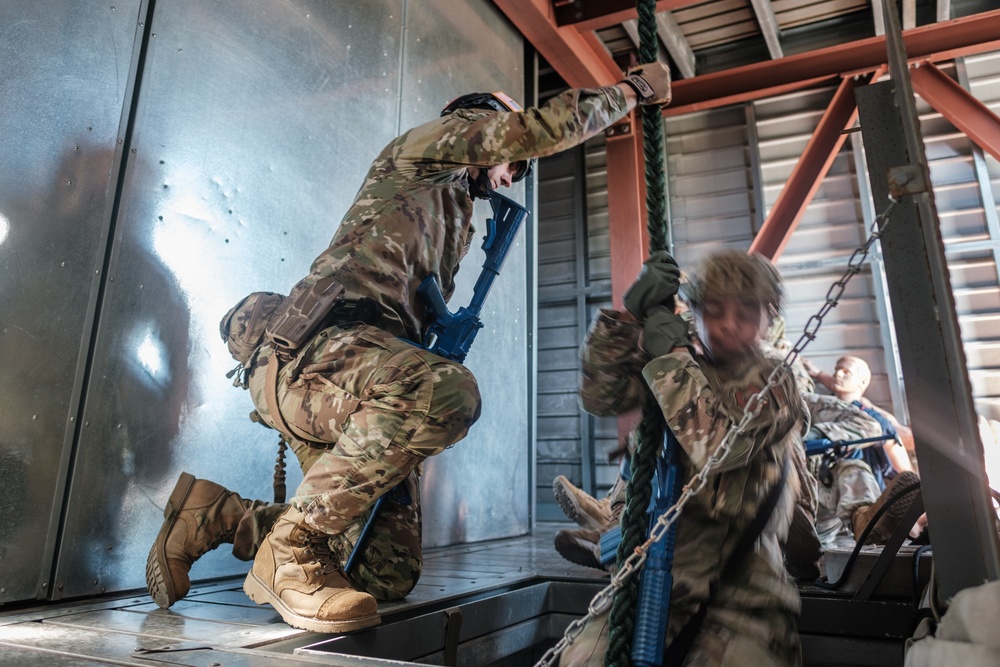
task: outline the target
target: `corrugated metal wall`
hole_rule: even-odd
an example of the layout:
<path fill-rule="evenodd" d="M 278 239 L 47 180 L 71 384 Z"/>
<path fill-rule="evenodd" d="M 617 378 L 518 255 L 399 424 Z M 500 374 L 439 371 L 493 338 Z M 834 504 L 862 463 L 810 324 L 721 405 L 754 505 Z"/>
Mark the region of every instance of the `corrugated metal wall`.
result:
<path fill-rule="evenodd" d="M 777 198 L 835 91 L 831 88 L 796 93 L 750 103 L 665 119 L 668 183 L 675 253 L 682 265 L 692 265 L 707 251 L 724 245 L 746 249 Z M 1000 252 L 1000 162 L 983 153 L 922 100 L 917 99 L 922 126 L 975 397 L 980 412 L 1000 419 L 1000 292 L 997 275 L 997 256 Z M 844 274 L 850 254 L 866 240 L 874 217 L 859 132 L 846 141 L 778 262 L 788 287 L 785 314 L 789 340 L 797 341 L 808 319 L 822 307 L 831 286 Z M 868 397 L 907 421 L 907 415 L 880 253 L 876 245 L 862 272 L 851 280 L 838 307 L 831 311 L 804 355 L 828 371 L 844 353 L 866 358 L 874 374 Z M 602 139 L 587 146 L 587 247 L 591 286 L 609 278 L 607 252 L 607 182 Z M 592 422 L 593 448 L 565 437 L 559 470 L 578 483 L 592 480 L 598 495 L 607 489 L 617 470 L 603 461 L 603 454 L 617 445 L 614 419 Z M 946 70 L 995 111 L 1000 110 L 1000 53 L 972 57 Z M 593 473 L 581 468 L 580 452 L 594 452 Z M 564 332 L 550 329 L 546 335 L 563 337 Z M 546 183 L 541 181 L 540 199 L 546 198 Z M 539 489 L 548 483 L 540 469 Z"/>

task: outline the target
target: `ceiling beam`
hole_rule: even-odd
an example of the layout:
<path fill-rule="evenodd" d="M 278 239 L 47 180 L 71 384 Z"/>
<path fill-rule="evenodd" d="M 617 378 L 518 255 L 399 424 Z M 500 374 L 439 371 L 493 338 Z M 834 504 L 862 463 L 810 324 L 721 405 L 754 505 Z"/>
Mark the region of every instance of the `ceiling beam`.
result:
<path fill-rule="evenodd" d="M 770 0 L 751 0 L 752 7 L 766 44 L 771 58 L 778 59 L 783 57 L 783 50 L 780 43 L 779 34 L 780 30 L 773 11 Z"/>
<path fill-rule="evenodd" d="M 574 27 L 560 27 L 556 23 L 551 0 L 493 0 L 495 4 L 542 56 L 571 87 L 595 87 L 611 85 L 622 78 L 622 73 L 605 48 L 595 48 L 596 37 L 584 35 Z"/>
<path fill-rule="evenodd" d="M 764 223 L 750 246 L 749 252 L 759 252 L 776 263 L 783 251 L 846 139 L 845 129 L 854 124 L 857 118 L 857 107 L 854 94 L 855 87 L 868 84 L 872 77 L 868 75 L 857 80 L 850 76 L 843 79 L 786 183 L 779 194 Z"/>
<path fill-rule="evenodd" d="M 884 37 L 874 37 L 827 48 L 686 79 L 675 82 L 673 86 L 673 102 L 663 112 L 670 116 L 757 99 L 814 86 L 824 82 L 835 83 L 841 75 L 872 72 L 886 61 L 886 43 Z M 903 38 L 910 61 L 939 61 L 1000 49 L 1000 36 L 995 27 L 1000 23 L 1000 9 L 919 27 L 904 33 Z"/>
<path fill-rule="evenodd" d="M 670 58 L 675 64 L 682 78 L 689 78 L 695 76 L 695 55 L 679 27 L 668 12 L 657 14 L 657 32 Z M 632 19 L 623 21 L 622 26 L 634 44 L 638 49 L 640 42 L 637 20 Z"/>
<path fill-rule="evenodd" d="M 914 91 L 943 116 L 965 134 L 977 145 L 996 159 L 1000 161 L 1000 119 L 985 105 L 974 97 L 953 79 L 930 63 L 909 70 Z"/>
<path fill-rule="evenodd" d="M 657 31 L 669 54 L 681 74 L 682 78 L 690 78 L 695 76 L 696 57 L 684 33 L 669 11 L 665 11 L 656 14 Z"/>
<path fill-rule="evenodd" d="M 636 0 L 575 0 L 561 3 L 555 8 L 556 26 L 572 26 L 581 31 L 598 30 L 622 23 L 627 20 L 637 18 Z M 705 0 L 656 0 L 656 13 L 683 8 L 705 2 Z"/>

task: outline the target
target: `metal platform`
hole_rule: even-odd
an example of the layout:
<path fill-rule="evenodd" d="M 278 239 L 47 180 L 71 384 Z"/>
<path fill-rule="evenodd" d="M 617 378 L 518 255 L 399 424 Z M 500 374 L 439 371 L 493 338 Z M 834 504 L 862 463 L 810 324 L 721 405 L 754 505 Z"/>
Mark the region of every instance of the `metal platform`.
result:
<path fill-rule="evenodd" d="M 128 596 L 86 599 L 0 613 L 0 666 L 174 665 L 243 667 L 308 665 L 369 666 L 416 664 L 510 667 L 533 665 L 583 611 L 595 593 L 608 582 L 608 574 L 566 563 L 551 547 L 555 531 L 567 524 L 541 524 L 534 535 L 427 551 L 421 581 L 405 601 L 381 604 L 382 625 L 350 635 L 325 635 L 289 628 L 269 606 L 255 606 L 242 591 L 242 577 L 196 585 L 188 596 L 168 610 L 158 608 L 144 591 Z M 855 600 L 856 581 L 835 592 L 803 585 L 803 614 L 800 624 L 805 665 L 903 665 L 903 642 L 909 632 L 914 610 L 897 571 L 909 569 L 912 558 L 897 556 L 883 587 L 869 600 Z M 861 578 L 872 567 L 867 561 L 858 571 Z M 866 559 L 877 557 L 877 550 L 866 549 Z"/>
<path fill-rule="evenodd" d="M 430 550 L 425 555 L 424 570 L 418 585 L 405 601 L 380 604 L 383 626 L 344 637 L 339 643 L 329 644 L 333 636 L 292 629 L 268 606 L 257 606 L 242 592 L 242 577 L 194 586 L 188 596 L 168 610 L 158 608 L 143 590 L 130 595 L 62 603 L 0 613 L 0 666 L 161 665 L 236 666 L 320 664 L 331 665 L 398 665 L 402 660 L 444 665 L 445 649 L 452 652 L 458 640 L 462 652 L 475 652 L 475 661 L 458 656 L 458 664 L 489 664 L 505 658 L 500 654 L 547 642 L 547 635 L 557 636 L 608 578 L 604 573 L 567 563 L 552 548 L 553 533 L 564 525 L 544 524 L 531 536 Z M 408 635 L 416 622 L 421 635 L 404 637 L 389 629 L 405 627 Z M 495 638 L 465 645 L 483 635 Z M 512 664 L 531 664 L 522 655 Z M 465 619 L 464 630 L 458 631 L 459 617 Z M 394 660 L 358 656 L 395 656 Z"/>

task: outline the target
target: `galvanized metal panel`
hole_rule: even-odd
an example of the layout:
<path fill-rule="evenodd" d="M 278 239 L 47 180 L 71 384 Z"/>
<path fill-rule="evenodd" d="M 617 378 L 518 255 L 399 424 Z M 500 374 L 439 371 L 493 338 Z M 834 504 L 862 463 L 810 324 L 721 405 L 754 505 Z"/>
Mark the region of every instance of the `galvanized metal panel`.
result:
<path fill-rule="evenodd" d="M 786 300 L 785 313 L 788 339 L 798 341 L 806 323 L 822 306 L 833 283 L 842 277 L 850 254 L 867 238 L 850 141 L 845 143 L 802 216 L 778 263 L 786 282 Z M 837 358 L 849 354 L 866 359 L 874 376 L 866 396 L 877 404 L 892 408 L 881 333 L 880 314 L 867 267 L 864 273 L 852 279 L 839 306 L 827 315 L 816 340 L 809 344 L 804 356 L 831 373 Z M 766 207 L 773 206 L 832 98 L 834 89 L 829 88 L 781 96 L 755 103 L 758 133 L 767 149 L 761 156 Z"/>
<path fill-rule="evenodd" d="M 525 533 L 529 528 L 529 468 L 528 317 L 528 274 L 525 249 L 528 239 L 523 231 L 496 282 L 483 313 L 484 326 L 466 363 L 477 377 L 483 401 L 482 416 L 465 440 L 425 465 L 424 542 L 427 546 L 477 541 Z M 520 101 L 524 99 L 524 40 L 494 5 L 484 0 L 459 4 L 448 0 L 407 0 L 402 61 L 402 128 L 409 127 L 437 115 L 448 101 L 466 92 L 502 90 Z M 468 304 L 484 258 L 478 241 L 462 264 L 452 308 Z M 485 202 L 477 203 L 478 227 L 481 231 L 491 210 Z M 526 201 L 523 182 L 504 193 L 519 202 Z"/>
<path fill-rule="evenodd" d="M 251 290 L 284 291 L 306 272 L 351 201 L 372 156 L 404 126 L 438 113 L 441 105 L 460 91 L 501 86 L 516 97 L 521 95 L 521 42 L 490 4 L 469 4 L 467 16 L 440 2 L 436 15 L 450 14 L 471 52 L 462 52 L 463 72 L 477 74 L 473 63 L 490 61 L 500 43 L 506 50 L 504 77 L 491 70 L 488 85 L 457 81 L 437 64 L 450 58 L 433 18 L 396 0 L 356 5 L 315 1 L 277 4 L 262 2 L 220 6 L 194 2 L 158 3 L 136 113 L 136 125 L 102 312 L 56 582 L 63 596 L 142 586 L 144 557 L 160 523 L 160 510 L 179 470 L 186 469 L 252 496 L 267 497 L 275 437 L 244 419 L 251 406 L 246 395 L 230 387 L 223 374 L 233 364 L 217 337 L 217 321 L 230 306 Z M 483 426 L 481 433 L 504 433 L 502 443 L 483 436 L 475 449 L 481 462 L 483 448 L 496 452 L 499 464 L 486 467 L 495 476 L 475 479 L 475 493 L 451 486 L 459 474 L 435 475 L 436 499 L 425 505 L 425 516 L 447 516 L 443 522 L 425 522 L 428 543 L 509 535 L 527 530 L 527 398 L 510 404 L 517 427 Z M 480 377 L 504 387 L 526 384 L 525 352 L 525 265 L 522 245 L 506 265 L 505 290 L 496 290 L 479 348 L 501 350 L 500 361 L 469 363 Z M 221 576 L 246 569 L 220 551 L 197 563 L 195 577 Z M 495 494 L 480 493 L 492 484 L 508 490 L 502 521 L 483 519 L 497 509 Z M 477 271 L 469 270 L 456 300 L 467 299 Z M 471 530 L 452 525 L 461 503 Z M 520 429 L 525 445 L 512 448 L 508 437 Z M 403 48 L 404 28 L 413 49 Z M 494 421 L 512 415 L 492 412 Z M 400 99 L 415 103 L 400 110 Z"/>
<path fill-rule="evenodd" d="M 0 53 L 0 297 L 0 462 L 0 604 L 46 596 L 78 409 L 80 369 L 90 343 L 93 309 L 102 275 L 109 219 L 117 175 L 117 143 L 140 5 L 139 0 L 102 4 L 40 0 L 31 3 L 0 3 L 0 24 L 4 25 Z"/>
<path fill-rule="evenodd" d="M 747 142 L 745 119 L 740 106 L 667 118 L 665 124 L 668 183 L 675 254 L 683 266 L 693 266 L 706 251 L 720 247 L 720 243 L 748 247 L 753 231 L 752 201 L 748 186 L 751 181 L 746 148 Z"/>
<path fill-rule="evenodd" d="M 162 509 L 180 470 L 211 479 L 247 496 L 268 499 L 277 437 L 245 418 L 252 407 L 248 394 L 234 388 L 224 374 L 235 364 L 219 339 L 218 322 L 225 311 L 252 290 L 287 291 L 327 243 L 362 179 L 372 156 L 396 133 L 401 23 L 399 0 L 354 5 L 305 0 L 277 5 L 263 1 L 221 5 L 190 1 L 157 4 L 136 113 L 136 121 L 83 417 L 83 426 L 55 582 L 62 596 L 76 596 L 143 586 L 145 556 L 160 526 Z M 200 561 L 191 575 L 200 578 L 238 573 L 247 568 L 222 549 Z M 288 488 L 291 496 L 300 477 L 290 456 Z"/>

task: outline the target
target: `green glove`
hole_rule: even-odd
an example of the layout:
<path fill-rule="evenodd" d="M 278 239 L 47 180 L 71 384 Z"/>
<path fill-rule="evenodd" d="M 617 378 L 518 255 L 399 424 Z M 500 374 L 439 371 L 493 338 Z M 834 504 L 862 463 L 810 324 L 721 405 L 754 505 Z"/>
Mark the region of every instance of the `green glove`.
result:
<path fill-rule="evenodd" d="M 665 306 L 657 306 L 650 309 L 646 317 L 643 327 L 643 347 L 653 357 L 663 356 L 669 353 L 676 347 L 686 346 L 690 348 L 692 344 L 689 335 L 688 322 Z"/>
<path fill-rule="evenodd" d="M 643 320 L 650 309 L 657 306 L 672 305 L 672 299 L 678 292 L 680 281 L 680 270 L 675 260 L 665 251 L 660 250 L 653 253 L 645 263 L 639 276 L 623 297 L 625 307 L 639 320 Z"/>
<path fill-rule="evenodd" d="M 670 69 L 662 60 L 631 68 L 623 81 L 636 91 L 640 104 L 647 105 L 653 104 L 662 106 L 668 104 L 672 99 Z"/>

